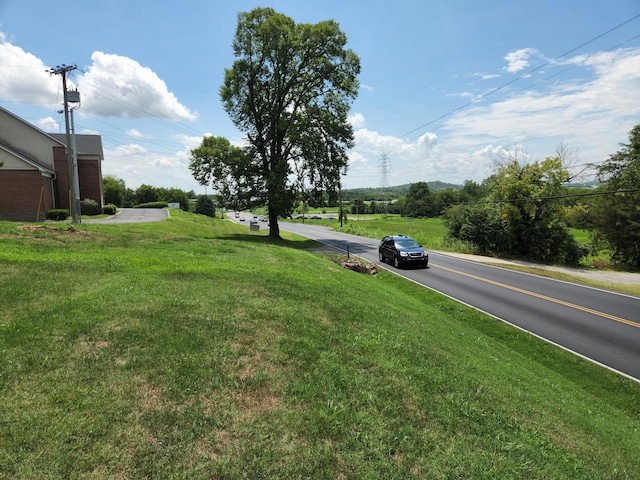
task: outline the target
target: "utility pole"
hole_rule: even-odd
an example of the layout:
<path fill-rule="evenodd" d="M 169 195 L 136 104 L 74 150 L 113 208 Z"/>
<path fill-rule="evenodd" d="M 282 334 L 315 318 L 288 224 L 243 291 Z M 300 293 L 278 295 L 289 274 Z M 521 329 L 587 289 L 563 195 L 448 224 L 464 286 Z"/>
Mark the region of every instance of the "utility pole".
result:
<path fill-rule="evenodd" d="M 71 132 L 72 144 L 74 180 L 74 199 L 73 197 L 74 207 L 78 218 L 77 223 L 81 223 L 81 215 L 80 192 L 79 182 L 78 161 L 78 156 L 76 140 L 74 117 L 74 111 L 77 107 L 69 108 L 70 112 Z M 76 94 L 78 92 L 73 92 Z"/>
<path fill-rule="evenodd" d="M 50 75 L 61 75 L 64 95 L 64 109 L 66 132 L 67 161 L 68 167 L 69 195 L 69 202 L 70 212 L 72 219 L 72 223 L 80 223 L 80 212 L 76 200 L 80 192 L 76 193 L 76 184 L 74 167 L 73 162 L 73 149 L 71 141 L 71 137 L 69 117 L 68 97 L 67 86 L 67 73 L 77 68 L 77 66 L 64 64 L 47 70 Z"/>

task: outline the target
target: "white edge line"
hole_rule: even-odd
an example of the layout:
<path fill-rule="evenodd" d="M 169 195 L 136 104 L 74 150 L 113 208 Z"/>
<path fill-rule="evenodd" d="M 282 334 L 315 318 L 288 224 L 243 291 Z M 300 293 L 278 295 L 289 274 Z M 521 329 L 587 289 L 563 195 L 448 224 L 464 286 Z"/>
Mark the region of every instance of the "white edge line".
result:
<path fill-rule="evenodd" d="M 640 384 L 640 379 L 634 377 L 628 374 L 615 369 L 600 362 L 548 339 L 495 315 L 455 298 L 432 287 L 420 283 L 393 270 L 386 266 L 375 264 L 386 271 L 446 297 L 458 303 L 487 315 L 530 335 L 590 362 L 622 376 Z M 317 242 L 328 246 L 336 250 L 347 253 L 348 251 L 327 243 L 316 240 Z M 447 255 L 453 258 L 472 263 L 478 263 L 469 260 Z M 546 278 L 538 275 L 515 271 L 518 273 Z M 610 293 L 616 293 L 592 287 L 585 287 Z M 368 261 L 358 255 L 349 253 L 349 255 Z M 501 268 L 497 266 L 484 264 L 493 268 Z M 550 279 L 565 283 L 572 283 L 561 280 Z M 629 296 L 633 299 L 638 297 Z M 623 294 L 619 295 L 628 296 Z"/>

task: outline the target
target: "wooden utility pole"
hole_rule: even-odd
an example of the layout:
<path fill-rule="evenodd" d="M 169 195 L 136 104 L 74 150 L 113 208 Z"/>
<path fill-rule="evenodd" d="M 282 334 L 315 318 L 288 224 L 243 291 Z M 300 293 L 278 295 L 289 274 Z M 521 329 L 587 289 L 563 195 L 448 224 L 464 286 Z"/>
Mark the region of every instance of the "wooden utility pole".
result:
<path fill-rule="evenodd" d="M 66 132 L 66 143 L 68 170 L 69 192 L 69 201 L 70 213 L 73 223 L 80 223 L 80 213 L 79 204 L 76 200 L 79 196 L 79 192 L 76 192 L 76 184 L 80 184 L 75 179 L 75 171 L 73 163 L 73 153 L 72 148 L 69 115 L 67 83 L 67 73 L 78 68 L 74 65 L 66 65 L 64 64 L 46 71 L 51 75 L 61 75 L 64 95 L 64 109 Z"/>

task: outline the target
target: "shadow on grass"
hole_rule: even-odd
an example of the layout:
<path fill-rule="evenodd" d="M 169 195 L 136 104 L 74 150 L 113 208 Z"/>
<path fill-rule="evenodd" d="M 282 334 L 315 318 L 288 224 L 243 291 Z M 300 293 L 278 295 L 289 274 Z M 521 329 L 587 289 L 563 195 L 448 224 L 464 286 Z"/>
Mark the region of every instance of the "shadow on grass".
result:
<path fill-rule="evenodd" d="M 322 244 L 314 240 L 303 238 L 293 240 L 289 239 L 275 239 L 267 235 L 257 235 L 254 233 L 248 233 L 244 234 L 240 233 L 236 233 L 232 234 L 222 235 L 216 237 L 217 239 L 226 240 L 233 242 L 241 242 L 264 245 L 274 245 L 303 250 L 317 248 Z"/>

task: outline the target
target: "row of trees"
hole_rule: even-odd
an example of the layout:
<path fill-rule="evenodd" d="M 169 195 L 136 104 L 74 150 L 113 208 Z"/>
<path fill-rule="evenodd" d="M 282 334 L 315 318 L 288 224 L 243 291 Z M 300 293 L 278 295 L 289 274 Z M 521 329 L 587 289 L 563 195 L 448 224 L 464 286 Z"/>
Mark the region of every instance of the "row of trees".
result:
<path fill-rule="evenodd" d="M 238 15 L 238 23 L 232 45 L 236 61 L 226 71 L 220 94 L 223 107 L 239 130 L 245 134 L 245 145 L 236 147 L 223 137 L 206 137 L 198 148 L 192 150 L 189 167 L 194 177 L 203 185 L 210 185 L 223 203 L 237 210 L 267 205 L 270 223 L 270 236 L 279 238 L 278 218 L 290 215 L 298 201 L 310 205 L 337 202 L 340 198 L 340 181 L 347 168 L 347 151 L 353 144 L 353 130 L 347 118 L 349 108 L 358 91 L 359 58 L 345 46 L 348 39 L 333 20 L 312 24 L 299 24 L 269 8 L 257 8 Z M 564 195 L 565 184 L 570 181 L 565 149 L 541 162 L 528 163 L 516 157 L 497 167 L 496 173 L 480 185 L 468 181 L 459 192 L 452 189 L 432 193 L 426 183 L 415 183 L 398 202 L 383 202 L 385 209 L 416 217 L 446 215 L 451 237 L 471 243 L 484 252 L 553 262 L 576 263 L 585 253 L 585 248 L 574 241 L 566 227 L 567 211 L 571 211 L 584 222 L 592 224 L 611 245 L 616 261 L 640 267 L 638 195 L 638 133 L 637 126 L 631 134 L 631 142 L 598 169 L 602 182 L 617 194 L 601 195 L 598 203 L 588 202 L 568 206 L 557 200 Z M 356 212 L 363 204 L 354 204 Z"/>
<path fill-rule="evenodd" d="M 633 268 L 640 268 L 640 125 L 636 125 L 629 134 L 629 144 L 623 144 L 621 150 L 596 167 L 600 184 L 596 189 L 576 191 L 565 186 L 571 179 L 565 160 L 562 155 L 550 157 L 541 162 L 524 163 L 515 158 L 497 168 L 495 173 L 482 184 L 486 194 L 481 201 L 453 206 L 445 211 L 450 237 L 472 244 L 482 253 L 533 259 L 538 261 L 577 264 L 588 252 L 588 248 L 577 243 L 569 233 L 568 226 L 591 229 L 594 238 L 604 241 L 611 251 L 612 258 L 616 263 Z"/>
<path fill-rule="evenodd" d="M 118 207 L 133 207 L 137 205 L 156 202 L 179 203 L 182 210 L 188 211 L 190 207 L 189 202 L 189 198 L 195 198 L 196 194 L 192 191 L 186 192 L 177 188 L 169 188 L 155 187 L 143 184 L 134 190 L 127 188 L 123 180 L 112 176 L 105 176 L 103 179 L 103 186 L 104 200 L 105 204 L 112 204 Z"/>

